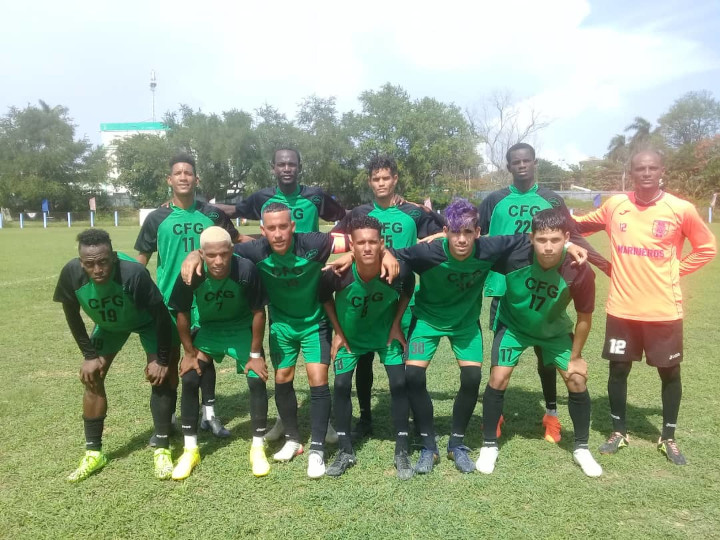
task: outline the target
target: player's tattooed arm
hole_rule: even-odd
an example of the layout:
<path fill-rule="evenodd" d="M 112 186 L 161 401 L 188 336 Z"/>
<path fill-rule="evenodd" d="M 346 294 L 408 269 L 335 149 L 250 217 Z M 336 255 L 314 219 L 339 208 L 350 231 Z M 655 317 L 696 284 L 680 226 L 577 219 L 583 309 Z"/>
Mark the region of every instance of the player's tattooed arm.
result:
<path fill-rule="evenodd" d="M 265 358 L 262 355 L 262 345 L 264 337 L 266 318 L 265 309 L 253 310 L 252 335 L 250 354 L 244 372 L 247 376 L 251 370 L 255 373 L 266 383 L 268 379 L 268 372 Z"/>
<path fill-rule="evenodd" d="M 177 328 L 179 336 L 184 352 L 180 365 L 180 377 L 194 369 L 200 375 L 202 375 L 198 357 L 199 352 L 194 346 L 192 342 L 190 316 L 189 312 L 177 312 Z"/>

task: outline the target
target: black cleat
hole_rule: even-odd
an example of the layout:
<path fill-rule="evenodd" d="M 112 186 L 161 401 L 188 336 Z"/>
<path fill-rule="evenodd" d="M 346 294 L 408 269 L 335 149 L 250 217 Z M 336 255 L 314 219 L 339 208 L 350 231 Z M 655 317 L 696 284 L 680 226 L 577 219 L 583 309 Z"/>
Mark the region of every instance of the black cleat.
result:
<path fill-rule="evenodd" d="M 618 452 L 620 448 L 628 446 L 629 437 L 618 432 L 613 432 L 606 442 L 600 446 L 598 450 L 600 454 L 614 454 Z"/>
<path fill-rule="evenodd" d="M 430 473 L 433 469 L 434 465 L 438 462 L 439 456 L 435 451 L 429 450 L 426 447 L 421 450 L 420 456 L 416 464 L 414 469 L 417 474 L 426 474 Z"/>
<path fill-rule="evenodd" d="M 408 480 L 413 477 L 415 472 L 412 466 L 407 452 L 403 450 L 397 453 L 394 458 L 394 463 L 397 473 L 397 478 L 400 480 Z"/>
<path fill-rule="evenodd" d="M 447 457 L 455 462 L 455 465 L 458 470 L 463 473 L 470 473 L 476 471 L 476 465 L 469 456 L 470 449 L 466 446 L 462 445 L 452 448 L 448 448 Z"/>
<path fill-rule="evenodd" d="M 327 476 L 338 477 L 345 473 L 346 471 L 356 463 L 356 456 L 343 450 L 340 450 L 332 464 L 327 469 L 325 473 Z"/>
<path fill-rule="evenodd" d="M 203 430 L 211 430 L 214 436 L 220 438 L 225 438 L 230 437 L 231 434 L 230 431 L 225 428 L 222 423 L 218 417 L 213 417 L 212 419 L 208 420 L 203 419 L 200 424 L 200 428 Z"/>
<path fill-rule="evenodd" d="M 669 461 L 676 465 L 686 465 L 687 463 L 685 457 L 680 451 L 675 440 L 673 439 L 667 439 L 665 440 L 659 440 L 658 445 L 658 450 L 667 457 Z"/>

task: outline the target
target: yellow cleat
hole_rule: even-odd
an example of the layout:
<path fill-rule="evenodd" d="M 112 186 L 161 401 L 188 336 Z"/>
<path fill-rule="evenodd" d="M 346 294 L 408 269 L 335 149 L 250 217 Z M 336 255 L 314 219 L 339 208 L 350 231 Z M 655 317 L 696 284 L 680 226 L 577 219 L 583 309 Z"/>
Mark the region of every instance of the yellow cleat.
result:
<path fill-rule="evenodd" d="M 189 477 L 192 471 L 201 461 L 199 450 L 198 448 L 190 449 L 186 448 L 174 467 L 172 471 L 172 480 L 183 480 Z"/>
<path fill-rule="evenodd" d="M 267 475 L 270 470 L 270 465 L 267 459 L 264 446 L 253 446 L 250 450 L 250 460 L 253 475 L 257 477 L 262 477 Z"/>
<path fill-rule="evenodd" d="M 155 477 L 162 480 L 170 479 L 173 470 L 171 453 L 169 449 L 165 448 L 159 448 L 154 451 L 154 469 Z"/>

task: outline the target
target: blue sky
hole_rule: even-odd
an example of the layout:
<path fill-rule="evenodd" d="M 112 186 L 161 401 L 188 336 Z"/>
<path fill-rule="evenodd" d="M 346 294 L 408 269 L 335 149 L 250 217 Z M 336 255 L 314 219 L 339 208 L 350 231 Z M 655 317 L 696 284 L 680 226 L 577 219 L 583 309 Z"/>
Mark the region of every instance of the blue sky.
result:
<path fill-rule="evenodd" d="M 636 2 L 567 0 L 543 1 L 507 0 L 500 2 L 446 0 L 442 2 L 369 0 L 352 4 L 327 0 L 256 2 L 126 1 L 122 2 L 30 0 L 3 8 L 5 26 L 0 36 L 0 111 L 41 100 L 67 106 L 78 127 L 78 134 L 99 143 L 99 123 L 150 120 L 149 72 L 154 68 L 158 77 L 156 104 L 159 116 L 183 103 L 210 113 L 236 108 L 251 111 L 267 102 L 293 117 L 299 102 L 308 95 L 335 96 L 342 111 L 358 108 L 358 93 L 390 82 L 404 87 L 413 98 L 427 95 L 471 110 L 480 106 L 484 97 L 497 90 L 508 90 L 517 98 L 520 110 L 537 109 L 551 124 L 533 140 L 543 158 L 570 162 L 604 153 L 611 137 L 640 115 L 653 122 L 686 91 L 708 89 L 720 99 L 720 5 L 717 0 Z"/>

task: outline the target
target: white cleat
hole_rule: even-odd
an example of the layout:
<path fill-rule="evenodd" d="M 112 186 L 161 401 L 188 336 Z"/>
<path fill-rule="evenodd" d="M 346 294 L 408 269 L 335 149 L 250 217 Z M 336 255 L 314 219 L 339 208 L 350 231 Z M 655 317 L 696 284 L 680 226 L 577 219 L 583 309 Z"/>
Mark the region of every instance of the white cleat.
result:
<path fill-rule="evenodd" d="M 573 459 L 581 468 L 585 475 L 589 477 L 598 477 L 602 475 L 602 467 L 597 463 L 588 449 L 583 448 L 579 448 L 573 451 Z"/>
<path fill-rule="evenodd" d="M 281 418 L 278 417 L 273 427 L 264 436 L 264 440 L 268 442 L 273 442 L 278 440 L 284 436 L 284 425 Z"/>
<path fill-rule="evenodd" d="M 286 441 L 283 447 L 277 452 L 273 456 L 273 460 L 281 462 L 287 462 L 291 461 L 295 457 L 303 453 L 303 446 L 299 442 L 291 441 Z"/>
<path fill-rule="evenodd" d="M 314 479 L 319 478 L 325 475 L 326 470 L 326 466 L 324 461 L 323 456 L 320 452 L 316 451 L 310 451 L 308 457 L 308 464 L 307 473 L 308 477 Z"/>
<path fill-rule="evenodd" d="M 476 462 L 476 467 L 478 471 L 485 474 L 489 474 L 493 473 L 500 449 L 496 446 L 489 447 L 483 446 L 480 451 L 480 454 Z"/>
<path fill-rule="evenodd" d="M 337 444 L 338 440 L 338 435 L 336 431 L 329 421 L 328 426 L 325 438 L 325 443 L 330 444 Z"/>

